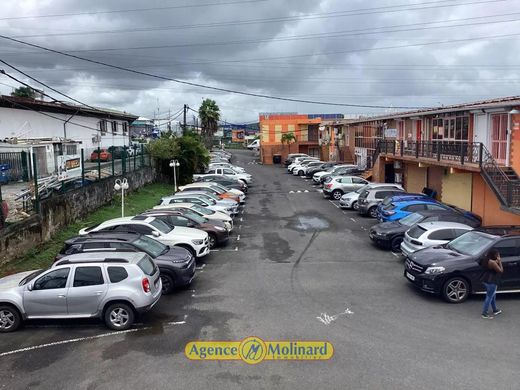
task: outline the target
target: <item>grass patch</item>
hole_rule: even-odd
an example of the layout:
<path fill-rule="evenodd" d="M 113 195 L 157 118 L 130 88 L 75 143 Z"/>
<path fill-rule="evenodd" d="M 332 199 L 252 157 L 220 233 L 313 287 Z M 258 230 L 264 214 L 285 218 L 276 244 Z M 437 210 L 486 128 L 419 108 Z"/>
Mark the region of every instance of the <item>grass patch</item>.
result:
<path fill-rule="evenodd" d="M 3 265 L 0 268 L 0 276 L 17 272 L 48 267 L 52 262 L 56 254 L 62 249 L 64 241 L 72 237 L 77 236 L 80 229 L 103 222 L 109 219 L 121 217 L 121 205 L 120 196 L 116 196 L 110 204 L 102 207 L 83 219 L 76 222 L 64 228 L 58 232 L 48 241 L 37 246 L 22 257 L 18 259 Z M 155 206 L 161 197 L 172 194 L 173 190 L 171 185 L 160 183 L 155 183 L 143 187 L 125 197 L 125 215 L 130 216 L 138 214 Z"/>

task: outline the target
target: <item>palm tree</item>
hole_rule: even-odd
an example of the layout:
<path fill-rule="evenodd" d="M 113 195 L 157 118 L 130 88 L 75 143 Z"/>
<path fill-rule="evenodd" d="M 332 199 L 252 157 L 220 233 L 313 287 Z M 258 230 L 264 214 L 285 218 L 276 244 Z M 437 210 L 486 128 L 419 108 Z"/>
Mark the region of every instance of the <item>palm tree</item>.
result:
<path fill-rule="evenodd" d="M 289 132 L 287 133 L 282 134 L 281 138 L 282 148 L 285 143 L 287 143 L 288 146 L 289 145 L 293 142 L 296 142 L 297 140 L 293 132 Z M 290 152 L 290 148 L 289 146 L 289 150 Z"/>
<path fill-rule="evenodd" d="M 211 148 L 213 134 L 218 130 L 218 122 L 220 119 L 220 111 L 218 106 L 214 100 L 210 99 L 204 99 L 199 109 L 199 116 L 201 120 L 202 136 L 204 143 L 207 148 Z"/>

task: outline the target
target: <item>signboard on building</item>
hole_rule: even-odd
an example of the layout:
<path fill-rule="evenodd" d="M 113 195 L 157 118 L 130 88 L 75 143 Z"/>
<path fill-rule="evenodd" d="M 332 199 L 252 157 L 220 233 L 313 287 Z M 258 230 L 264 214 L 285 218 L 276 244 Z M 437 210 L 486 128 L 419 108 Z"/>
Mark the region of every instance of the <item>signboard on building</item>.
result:
<path fill-rule="evenodd" d="M 82 168 L 82 164 L 80 155 L 66 155 L 64 156 L 57 156 L 58 180 L 62 181 L 64 180 L 81 176 Z"/>
<path fill-rule="evenodd" d="M 232 130 L 232 142 L 237 143 L 242 143 L 244 140 L 245 133 L 244 130 Z"/>
<path fill-rule="evenodd" d="M 388 128 L 384 130 L 384 137 L 387 138 L 397 138 L 398 134 L 398 132 L 396 128 Z"/>

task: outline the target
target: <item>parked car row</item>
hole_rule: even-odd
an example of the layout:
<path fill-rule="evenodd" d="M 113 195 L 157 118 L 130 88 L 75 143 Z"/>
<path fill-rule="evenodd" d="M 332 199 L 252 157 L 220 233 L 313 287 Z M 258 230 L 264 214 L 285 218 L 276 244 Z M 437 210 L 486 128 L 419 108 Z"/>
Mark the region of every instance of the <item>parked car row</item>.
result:
<path fill-rule="evenodd" d="M 180 287 L 189 285 L 195 276 L 197 260 L 210 255 L 212 248 L 227 244 L 234 229 L 233 217 L 245 203 L 248 185 L 242 180 L 216 174 L 205 176 L 199 181 L 180 187 L 177 193 L 159 200 L 159 205 L 138 215 L 112 219 L 80 230 L 78 235 L 67 240 L 49 268 L 15 274 L 0 279 L 0 332 L 10 332 L 16 330 L 26 319 L 64 318 L 101 318 L 109 328 L 116 330 L 128 329 L 138 315 L 151 309 L 163 295 L 171 293 Z M 230 155 L 220 152 L 212 155 L 212 164 L 218 159 L 232 160 Z"/>
<path fill-rule="evenodd" d="M 520 227 L 512 226 L 495 226 L 481 227 L 481 217 L 471 212 L 439 201 L 428 195 L 432 193 L 425 188 L 423 193 L 407 193 L 399 183 L 370 183 L 357 175 L 360 171 L 355 167 L 321 162 L 314 158 L 300 154 L 290 156 L 286 162 L 289 174 L 313 164 L 312 172 L 308 169 L 305 174 L 311 172 L 314 186 L 322 186 L 324 197 L 339 201 L 339 208 L 352 210 L 362 215 L 377 219 L 377 223 L 369 229 L 369 237 L 376 246 L 396 253 L 400 252 L 404 260 L 404 277 L 411 283 L 423 291 L 439 295 L 449 303 L 460 303 L 467 299 L 469 295 L 485 293 L 485 288 L 479 278 L 482 272 L 479 262 L 492 249 L 499 250 L 504 266 L 504 272 L 498 292 L 520 292 Z"/>

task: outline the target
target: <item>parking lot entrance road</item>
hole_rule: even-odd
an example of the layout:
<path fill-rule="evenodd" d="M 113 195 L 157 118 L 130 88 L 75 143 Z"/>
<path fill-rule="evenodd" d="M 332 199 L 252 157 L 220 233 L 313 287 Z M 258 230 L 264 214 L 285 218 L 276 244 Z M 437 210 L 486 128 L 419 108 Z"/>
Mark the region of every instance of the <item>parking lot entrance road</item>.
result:
<path fill-rule="evenodd" d="M 503 314 L 492 321 L 480 319 L 482 297 L 472 297 L 465 304 L 451 305 L 417 290 L 403 278 L 403 260 L 389 252 L 373 247 L 367 232 L 375 221 L 348 210 L 341 210 L 336 202 L 325 199 L 310 182 L 289 174 L 280 166 L 262 166 L 251 151 L 234 151 L 233 163 L 243 167 L 255 177 L 244 207 L 235 218 L 233 234 L 228 245 L 204 258 L 190 287 L 166 296 L 129 331 L 124 333 L 111 333 L 97 320 L 69 321 L 30 321 L 19 332 L 0 335 L 1 382 L 4 387 L 16 389 L 111 389 L 115 388 L 266 389 L 340 389 L 483 389 L 510 389 L 518 387 L 520 296 L 500 296 L 498 300 Z M 308 361 L 265 360 L 257 364 L 249 364 L 241 360 L 215 361 L 191 361 L 184 354 L 185 345 L 192 341 L 241 341 L 249 336 L 271 341 L 327 341 L 335 350 L 330 360 Z"/>

